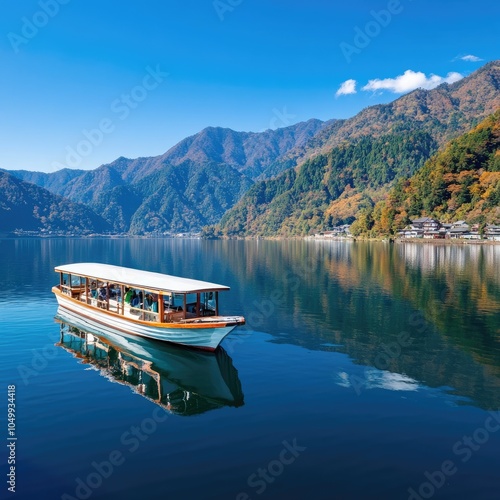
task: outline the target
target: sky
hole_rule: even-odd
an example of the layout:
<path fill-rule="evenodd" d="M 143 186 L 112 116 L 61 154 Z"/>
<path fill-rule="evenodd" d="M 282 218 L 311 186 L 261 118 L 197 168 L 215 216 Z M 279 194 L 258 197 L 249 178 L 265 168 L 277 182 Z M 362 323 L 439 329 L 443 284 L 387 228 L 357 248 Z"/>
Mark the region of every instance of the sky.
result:
<path fill-rule="evenodd" d="M 4 0 L 0 24 L 0 169 L 52 172 L 64 168 L 92 169 L 121 157 L 134 158 L 162 154 L 181 140 L 209 126 L 228 127 L 235 130 L 258 132 L 312 119 L 350 118 L 367 106 L 389 102 L 418 87 L 429 88 L 465 77 L 490 61 L 500 59 L 499 27 L 500 3 L 496 0 L 349 0 L 206 0 L 119 2 L 115 0 Z"/>

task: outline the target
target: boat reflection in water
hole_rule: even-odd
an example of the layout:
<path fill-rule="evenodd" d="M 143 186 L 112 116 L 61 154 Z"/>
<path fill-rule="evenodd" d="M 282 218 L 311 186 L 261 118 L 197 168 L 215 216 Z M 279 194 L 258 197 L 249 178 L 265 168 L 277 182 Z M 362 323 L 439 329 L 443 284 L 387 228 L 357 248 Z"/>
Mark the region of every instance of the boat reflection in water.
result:
<path fill-rule="evenodd" d="M 238 374 L 228 354 L 221 347 L 215 352 L 196 351 L 139 337 L 118 333 L 114 335 L 108 331 L 104 333 L 90 330 L 87 326 L 83 327 L 59 312 L 55 319 L 60 323 L 60 342 L 56 344 L 101 371 L 104 376 L 125 385 L 174 414 L 188 416 L 227 406 L 238 407 L 245 403 Z"/>

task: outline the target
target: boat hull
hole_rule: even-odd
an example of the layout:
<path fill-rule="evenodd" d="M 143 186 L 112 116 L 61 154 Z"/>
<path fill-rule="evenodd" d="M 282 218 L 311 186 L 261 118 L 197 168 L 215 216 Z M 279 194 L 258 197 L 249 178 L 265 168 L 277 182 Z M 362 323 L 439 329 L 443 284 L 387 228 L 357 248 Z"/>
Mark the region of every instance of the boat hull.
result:
<path fill-rule="evenodd" d="M 114 333 L 118 331 L 143 337 L 172 343 L 179 345 L 212 351 L 216 349 L 222 341 L 240 322 L 240 317 L 221 317 L 219 321 L 211 323 L 204 322 L 175 324 L 159 323 L 150 324 L 144 321 L 134 320 L 109 311 L 91 306 L 61 293 L 58 288 L 54 286 L 53 291 L 56 296 L 59 307 L 64 315 L 92 328 L 99 328 L 105 332 Z"/>

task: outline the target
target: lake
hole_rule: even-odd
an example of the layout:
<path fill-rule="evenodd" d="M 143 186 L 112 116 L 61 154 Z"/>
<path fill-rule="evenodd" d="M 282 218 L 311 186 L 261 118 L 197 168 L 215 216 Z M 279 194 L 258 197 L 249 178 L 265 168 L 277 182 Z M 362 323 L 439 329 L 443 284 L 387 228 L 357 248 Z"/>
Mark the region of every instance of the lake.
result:
<path fill-rule="evenodd" d="M 21 499 L 257 499 L 498 499 L 500 488 L 500 246 L 331 241 L 211 241 L 180 239 L 4 239 L 0 240 L 0 318 L 2 359 L 3 415 L 7 415 L 8 386 L 15 401 L 15 440 L 9 440 L 6 425 L 3 461 L 14 459 L 15 497 Z M 233 331 L 214 355 L 129 337 L 106 338 L 54 319 L 58 307 L 50 288 L 58 279 L 53 266 L 80 261 L 105 262 L 230 285 L 232 291 L 221 294 L 221 313 L 245 315 L 248 324 Z M 3 487 L 7 498 L 9 476 Z"/>

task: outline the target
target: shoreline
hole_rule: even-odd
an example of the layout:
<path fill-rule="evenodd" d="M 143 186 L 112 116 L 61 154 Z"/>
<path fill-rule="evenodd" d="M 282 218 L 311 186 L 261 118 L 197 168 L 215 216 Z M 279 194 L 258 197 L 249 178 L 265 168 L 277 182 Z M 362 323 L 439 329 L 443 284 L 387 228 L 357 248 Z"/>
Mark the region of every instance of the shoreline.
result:
<path fill-rule="evenodd" d="M 336 242 L 377 242 L 393 244 L 443 245 L 500 245 L 500 240 L 489 240 L 483 239 L 479 240 L 457 239 L 398 238 L 384 237 L 375 238 L 349 237 L 329 237 L 291 236 L 257 236 L 235 237 L 204 238 L 199 236 L 191 235 L 180 236 L 170 235 L 129 235 L 125 234 L 103 235 L 91 234 L 93 235 L 49 235 L 41 234 L 37 235 L 33 234 L 28 235 L 4 234 L 0 234 L 0 239 L 151 239 L 204 240 L 208 241 L 212 240 L 227 241 L 231 240 L 256 241 L 262 240 L 269 241 L 289 241 L 298 240 L 307 241 Z"/>
<path fill-rule="evenodd" d="M 500 241 L 494 240 L 485 240 L 449 239 L 436 239 L 410 238 L 406 239 L 398 238 L 391 238 L 385 237 L 387 238 L 303 238 L 313 241 L 340 241 L 363 242 L 382 242 L 392 244 L 411 244 L 428 245 L 426 244 L 435 245 L 500 245 Z"/>
<path fill-rule="evenodd" d="M 499 245 L 500 241 L 492 240 L 477 240 L 455 239 L 397 239 L 393 241 L 398 244 L 405 243 L 430 244 L 459 245 Z"/>

